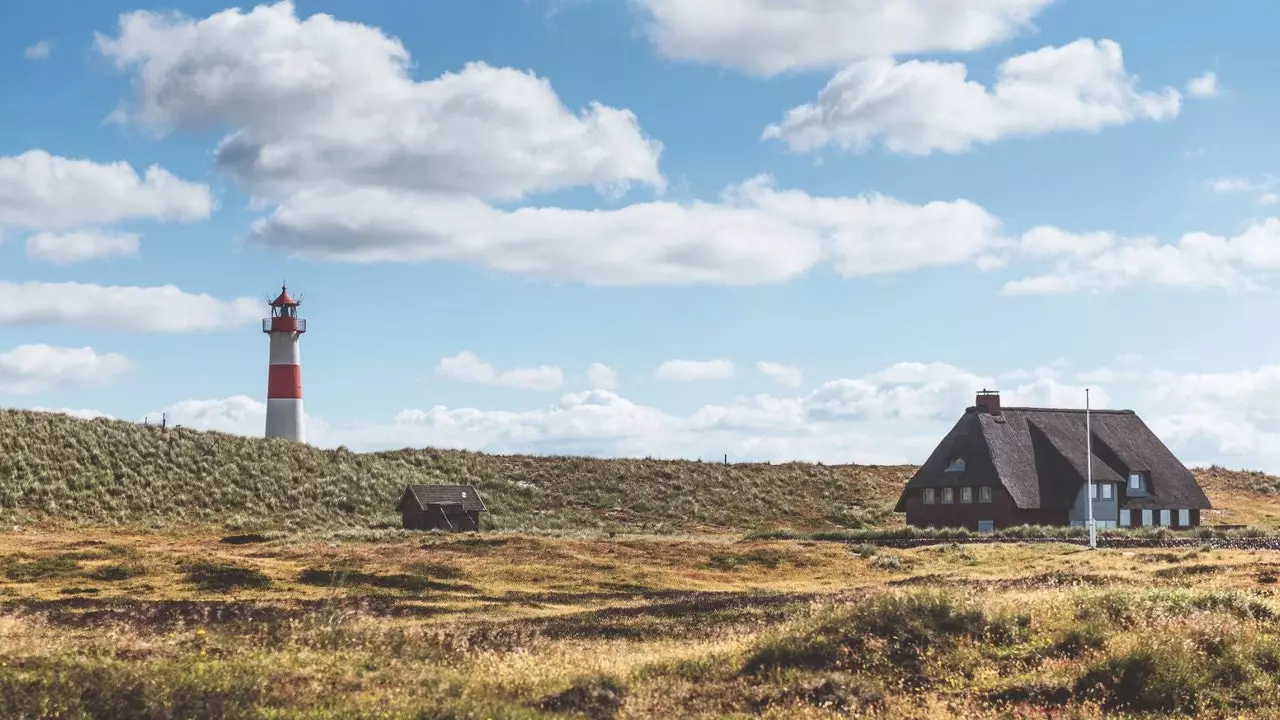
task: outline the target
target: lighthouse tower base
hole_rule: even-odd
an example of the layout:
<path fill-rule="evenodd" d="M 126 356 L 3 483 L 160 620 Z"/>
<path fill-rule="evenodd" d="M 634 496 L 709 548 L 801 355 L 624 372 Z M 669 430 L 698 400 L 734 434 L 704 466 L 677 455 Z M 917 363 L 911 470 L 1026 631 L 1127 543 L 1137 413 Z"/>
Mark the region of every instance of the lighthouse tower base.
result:
<path fill-rule="evenodd" d="M 269 398 L 267 402 L 265 437 L 278 437 L 305 443 L 305 436 L 303 402 L 301 399 L 285 398 Z"/>

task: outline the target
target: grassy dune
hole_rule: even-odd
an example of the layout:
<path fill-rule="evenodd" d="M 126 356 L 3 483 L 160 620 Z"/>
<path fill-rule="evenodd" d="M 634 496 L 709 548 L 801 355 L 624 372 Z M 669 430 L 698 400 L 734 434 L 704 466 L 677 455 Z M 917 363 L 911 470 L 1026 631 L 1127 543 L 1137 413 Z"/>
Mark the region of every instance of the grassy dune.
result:
<path fill-rule="evenodd" d="M 343 529 L 398 526 L 394 505 L 405 484 L 441 482 L 477 485 L 490 509 L 483 520 L 489 530 L 605 530 L 634 533 L 715 533 L 784 528 L 813 531 L 899 525 L 902 517 L 889 512 L 913 467 L 807 464 L 724 464 L 664 460 L 513 456 L 430 449 L 367 453 L 320 449 L 292 443 L 100 419 L 88 421 L 52 413 L 0 410 L 0 520 L 18 523 L 61 521 L 78 524 L 174 527 L 216 527 L 229 530 Z M 1272 528 L 1280 525 L 1280 477 L 1214 468 L 1198 472 L 1215 509 L 1205 515 L 1204 523 L 1240 523 Z"/>
<path fill-rule="evenodd" d="M 0 410 L 0 514 L 18 521 L 58 519 L 91 524 L 218 525 L 233 529 L 341 528 L 399 524 L 393 508 L 405 485 L 415 483 L 475 484 L 490 509 L 483 520 L 490 529 L 601 529 L 634 532 L 711 532 L 783 525 L 803 529 L 856 527 L 889 521 L 889 508 L 912 471 L 909 467 L 737 464 L 650 460 L 602 460 L 568 457 L 503 456 L 433 449 L 372 453 L 326 450 L 284 441 L 245 438 L 219 433 L 157 427 L 104 419 L 87 421 L 52 413 Z"/>

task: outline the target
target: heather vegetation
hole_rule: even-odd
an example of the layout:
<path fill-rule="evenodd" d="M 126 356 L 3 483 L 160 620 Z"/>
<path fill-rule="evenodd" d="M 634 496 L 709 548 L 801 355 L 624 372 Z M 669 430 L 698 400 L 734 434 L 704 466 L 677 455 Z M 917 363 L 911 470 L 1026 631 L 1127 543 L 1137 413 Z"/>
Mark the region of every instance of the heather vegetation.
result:
<path fill-rule="evenodd" d="M 1096 550 L 1063 543 L 929 546 L 907 549 L 806 542 L 649 537 L 448 536 L 431 533 L 374 542 L 344 543 L 286 534 L 227 544 L 212 537 L 23 531 L 0 535 L 0 553 L 11 560 L 0 579 L 0 718 L 592 718 L 1103 718 L 1268 718 L 1280 711 L 1280 607 L 1274 595 L 1275 559 L 1236 550 Z"/>

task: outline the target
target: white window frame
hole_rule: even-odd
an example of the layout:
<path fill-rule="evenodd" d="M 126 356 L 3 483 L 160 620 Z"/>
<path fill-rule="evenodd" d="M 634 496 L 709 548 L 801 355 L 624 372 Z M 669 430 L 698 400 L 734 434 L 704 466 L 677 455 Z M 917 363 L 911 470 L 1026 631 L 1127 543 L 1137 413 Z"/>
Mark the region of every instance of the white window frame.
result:
<path fill-rule="evenodd" d="M 1168 527 L 1167 526 L 1171 525 L 1171 511 L 1168 509 L 1160 509 L 1160 525 Z"/>
<path fill-rule="evenodd" d="M 1090 486 L 1090 499 L 1094 500 L 1098 500 L 1099 484 L 1097 483 L 1092 483 Z"/>
<path fill-rule="evenodd" d="M 1129 484 L 1128 486 L 1130 490 L 1142 490 L 1142 477 L 1141 473 L 1134 472 L 1129 474 Z"/>
<path fill-rule="evenodd" d="M 950 487 L 944 487 L 942 490 L 941 504 L 954 504 L 954 489 Z"/>
<path fill-rule="evenodd" d="M 1178 509 L 1178 525 L 1182 527 L 1189 527 L 1191 523 L 1190 518 L 1190 509 Z"/>
<path fill-rule="evenodd" d="M 1110 483 L 1103 483 L 1101 486 L 1101 495 L 1100 499 L 1106 501 L 1114 500 L 1114 486 Z"/>
<path fill-rule="evenodd" d="M 922 492 L 922 504 L 931 505 L 935 504 L 935 488 L 924 488 Z"/>
<path fill-rule="evenodd" d="M 1148 509 L 1142 509 L 1142 526 L 1150 526 L 1154 524 L 1152 510 Z"/>
<path fill-rule="evenodd" d="M 960 488 L 960 500 L 961 504 L 973 504 L 973 495 L 972 488 L 967 486 Z"/>
<path fill-rule="evenodd" d="M 1121 509 L 1119 512 L 1119 525 L 1127 527 L 1132 525 L 1131 509 Z"/>
<path fill-rule="evenodd" d="M 979 486 L 979 503 L 991 503 L 993 500 L 993 494 L 991 486 Z"/>

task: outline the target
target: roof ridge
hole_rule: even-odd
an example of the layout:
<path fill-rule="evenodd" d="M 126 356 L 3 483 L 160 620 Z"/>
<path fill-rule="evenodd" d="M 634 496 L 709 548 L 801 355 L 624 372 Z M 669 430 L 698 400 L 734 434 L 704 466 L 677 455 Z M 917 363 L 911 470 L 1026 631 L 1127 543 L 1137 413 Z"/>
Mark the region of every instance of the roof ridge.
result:
<path fill-rule="evenodd" d="M 1001 408 L 1001 412 L 1010 411 L 1035 412 L 1078 413 L 1083 414 L 1087 411 L 1082 408 L 1057 408 L 1025 406 L 1005 406 Z M 1135 411 L 1131 409 L 1091 409 L 1087 410 L 1091 414 L 1117 414 L 1136 415 Z M 973 406 L 966 409 L 972 411 L 983 409 L 977 406 Z"/>

